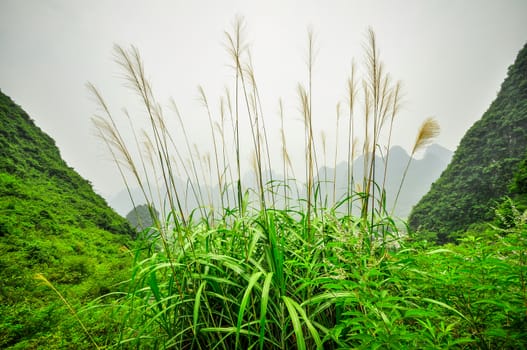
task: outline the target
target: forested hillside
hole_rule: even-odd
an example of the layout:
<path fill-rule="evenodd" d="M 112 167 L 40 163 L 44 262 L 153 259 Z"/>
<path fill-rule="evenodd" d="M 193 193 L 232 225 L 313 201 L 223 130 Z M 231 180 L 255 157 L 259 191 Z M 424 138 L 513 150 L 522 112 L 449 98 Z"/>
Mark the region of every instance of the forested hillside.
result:
<path fill-rule="evenodd" d="M 75 309 L 87 301 L 112 290 L 115 283 L 123 279 L 130 262 L 126 247 L 130 242 L 131 228 L 124 220 L 109 208 L 103 198 L 95 194 L 89 182 L 85 180 L 63 161 L 53 140 L 36 126 L 29 116 L 7 96 L 0 92 L 0 316 L 0 348 L 47 348 L 70 344 L 81 346 L 84 340 L 76 339 L 79 326 L 57 294 L 34 276 L 40 273 L 52 283 L 57 290 L 65 296 Z M 97 327 L 96 319 L 92 314 L 90 327 Z M 104 332 L 104 329 L 93 329 L 93 333 Z"/>
<path fill-rule="evenodd" d="M 450 164 L 441 176 L 432 186 L 430 190 L 414 208 L 409 218 L 410 228 L 422 234 L 436 234 L 439 244 L 452 240 L 456 234 L 465 230 L 472 224 L 493 219 L 495 209 L 502 200 L 503 196 L 508 195 L 514 174 L 518 170 L 520 162 L 524 157 L 527 147 L 527 44 L 519 53 L 513 65 L 509 67 L 507 76 L 496 98 L 482 117 L 467 132 L 461 141 Z"/>

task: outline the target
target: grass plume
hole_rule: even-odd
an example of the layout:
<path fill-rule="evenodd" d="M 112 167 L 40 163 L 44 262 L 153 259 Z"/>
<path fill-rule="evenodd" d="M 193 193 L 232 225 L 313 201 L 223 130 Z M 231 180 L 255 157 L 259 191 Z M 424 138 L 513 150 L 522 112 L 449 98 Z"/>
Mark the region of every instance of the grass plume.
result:
<path fill-rule="evenodd" d="M 424 120 L 419 129 L 408 161 L 404 170 L 393 205 L 392 212 L 394 211 L 403 186 L 412 160 L 416 153 L 426 148 L 439 135 L 440 131 L 440 126 L 434 118 L 430 117 Z"/>
<path fill-rule="evenodd" d="M 36 280 L 40 281 L 45 285 L 54 291 L 60 299 L 68 309 L 88 337 L 94 348 L 98 350 L 101 349 L 96 342 L 87 328 L 79 317 L 77 313 L 73 307 L 54 285 L 41 273 L 37 273 L 34 277 Z"/>

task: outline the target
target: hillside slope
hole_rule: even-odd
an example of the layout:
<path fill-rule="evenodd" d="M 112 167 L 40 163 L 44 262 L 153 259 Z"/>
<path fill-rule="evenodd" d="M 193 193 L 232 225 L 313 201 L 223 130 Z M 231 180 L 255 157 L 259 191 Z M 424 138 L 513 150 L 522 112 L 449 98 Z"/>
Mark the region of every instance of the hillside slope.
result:
<path fill-rule="evenodd" d="M 482 117 L 467 131 L 447 168 L 442 175 L 432 186 L 430 190 L 414 208 L 409 218 L 409 226 L 416 232 L 437 234 L 438 242 L 443 243 L 452 239 L 454 233 L 466 230 L 471 224 L 492 219 L 494 208 L 502 196 L 506 195 L 514 173 L 527 148 L 527 43 L 519 53 L 513 65 L 509 67 L 507 75 L 496 98 Z"/>
<path fill-rule="evenodd" d="M 0 348 L 64 348 L 65 344 L 79 348 L 91 348 L 86 338 L 57 295 L 50 289 L 34 278 L 36 273 L 42 273 L 68 300 L 77 309 L 86 301 L 110 291 L 115 283 L 120 281 L 130 262 L 124 247 L 130 244 L 132 231 L 127 222 L 109 208 L 103 198 L 93 192 L 92 186 L 64 162 L 53 140 L 39 129 L 25 112 L 7 96 L 0 92 L 0 193 L 0 316 Z M 88 327 L 97 335 L 96 322 L 92 324 L 87 320 Z"/>

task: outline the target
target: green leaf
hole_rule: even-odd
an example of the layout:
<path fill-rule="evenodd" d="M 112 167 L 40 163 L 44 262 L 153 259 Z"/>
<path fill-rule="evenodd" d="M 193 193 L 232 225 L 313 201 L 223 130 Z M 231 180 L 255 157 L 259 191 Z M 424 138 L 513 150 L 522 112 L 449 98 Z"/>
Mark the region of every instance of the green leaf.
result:
<path fill-rule="evenodd" d="M 201 298 L 202 292 L 207 283 L 205 279 L 200 285 L 196 294 L 193 313 L 193 319 L 194 335 L 197 335 L 198 319 L 200 306 L 201 302 Z"/>
<path fill-rule="evenodd" d="M 430 255 L 442 253 L 455 253 L 451 250 L 443 248 L 439 248 L 425 253 L 425 255 Z"/>
<path fill-rule="evenodd" d="M 269 300 L 269 292 L 273 277 L 273 273 L 271 272 L 266 276 L 262 290 L 261 300 L 260 317 L 260 337 L 259 341 L 260 349 L 263 350 L 265 338 L 265 334 L 266 328 L 265 329 L 267 311 L 267 307 Z"/>
<path fill-rule="evenodd" d="M 444 303 L 443 302 L 428 298 L 424 298 L 421 300 L 431 303 L 433 303 L 442 307 L 453 312 L 461 317 L 467 321 L 470 322 L 468 318 L 460 312 L 454 308 Z"/>
<path fill-rule="evenodd" d="M 243 320 L 244 313 L 250 298 L 251 291 L 253 287 L 263 273 L 264 272 L 256 272 L 250 277 L 248 285 L 245 291 L 241 302 L 239 311 L 238 316 L 236 331 L 236 347 L 238 348 L 239 344 L 239 340 L 241 327 Z"/>
<path fill-rule="evenodd" d="M 288 312 L 292 322 L 296 339 L 297 347 L 298 350 L 305 350 L 306 348 L 302 326 L 295 307 L 293 300 L 286 296 L 282 296 L 282 300 L 283 300 L 288 310 Z"/>

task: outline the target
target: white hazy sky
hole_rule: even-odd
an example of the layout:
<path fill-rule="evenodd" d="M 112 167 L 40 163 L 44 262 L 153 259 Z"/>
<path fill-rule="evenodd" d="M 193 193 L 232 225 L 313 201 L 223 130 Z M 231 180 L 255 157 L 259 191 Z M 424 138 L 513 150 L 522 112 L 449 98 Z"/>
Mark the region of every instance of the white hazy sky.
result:
<path fill-rule="evenodd" d="M 123 188 L 117 171 L 101 141 L 97 138 L 90 117 L 98 110 L 84 84 L 89 81 L 99 88 L 117 115 L 125 105 L 140 119 L 140 109 L 134 109 L 135 97 L 123 86 L 118 66 L 113 62 L 113 44 L 136 45 L 141 52 L 147 72 L 159 101 L 170 114 L 168 99 L 172 96 L 180 108 L 192 138 L 204 152 L 211 151 L 206 114 L 197 101 L 197 86 L 201 84 L 207 93 L 217 119 L 219 98 L 225 86 L 232 87 L 233 75 L 224 46 L 224 31 L 229 30 L 236 14 L 244 15 L 247 23 L 247 37 L 250 41 L 256 75 L 264 104 L 264 113 L 270 130 L 274 155 L 279 153 L 278 98 L 284 98 L 286 129 L 290 152 L 302 156 L 302 132 L 296 87 L 299 82 L 306 83 L 306 29 L 310 24 L 315 29 L 318 52 L 314 75 L 314 125 L 326 132 L 329 146 L 334 135 L 336 103 L 345 99 L 345 86 L 352 58 L 361 65 L 366 31 L 370 25 L 376 33 L 382 60 L 394 78 L 402 81 L 405 95 L 403 108 L 395 126 L 395 144 L 411 149 L 419 122 L 429 116 L 435 116 L 443 128 L 438 143 L 454 151 L 467 129 L 478 120 L 495 97 L 510 65 L 527 40 L 527 0 L 490 0 L 316 1 L 312 0 L 290 1 L 140 1 L 0 0 L 0 89 L 25 109 L 42 129 L 55 139 L 67 163 L 92 182 L 98 192 L 108 197 Z"/>

